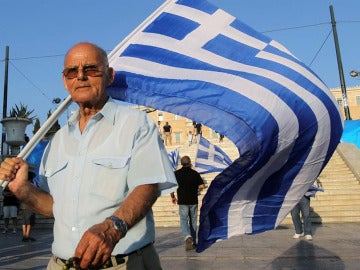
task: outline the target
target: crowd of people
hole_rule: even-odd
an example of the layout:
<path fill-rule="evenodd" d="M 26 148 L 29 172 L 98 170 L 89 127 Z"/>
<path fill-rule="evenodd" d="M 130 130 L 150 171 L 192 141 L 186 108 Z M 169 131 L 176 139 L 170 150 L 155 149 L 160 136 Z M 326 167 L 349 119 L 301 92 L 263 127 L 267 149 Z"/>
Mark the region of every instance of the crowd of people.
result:
<path fill-rule="evenodd" d="M 158 127 L 159 135 L 165 146 L 172 146 L 173 135 L 173 131 L 172 127 L 167 120 L 163 126 L 160 125 L 162 125 L 161 120 L 157 122 Z M 199 140 L 200 136 L 202 136 L 202 124 L 198 122 L 194 121 L 193 122 L 193 128 L 187 132 L 187 145 L 190 146 L 195 143 Z M 220 135 L 220 141 L 218 142 L 222 142 L 224 135 Z"/>

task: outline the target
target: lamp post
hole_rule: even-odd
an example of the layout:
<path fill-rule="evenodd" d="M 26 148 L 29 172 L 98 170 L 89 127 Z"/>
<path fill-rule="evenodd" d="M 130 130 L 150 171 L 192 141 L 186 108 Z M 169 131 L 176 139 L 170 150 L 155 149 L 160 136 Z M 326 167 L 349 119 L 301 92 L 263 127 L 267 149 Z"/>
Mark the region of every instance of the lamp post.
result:
<path fill-rule="evenodd" d="M 358 77 L 359 77 L 360 73 L 359 71 L 353 70 L 351 71 L 350 72 L 350 76 L 355 78 Z"/>
<path fill-rule="evenodd" d="M 58 96 L 57 98 L 53 98 L 52 103 L 54 104 L 58 104 L 62 101 L 61 100 Z"/>

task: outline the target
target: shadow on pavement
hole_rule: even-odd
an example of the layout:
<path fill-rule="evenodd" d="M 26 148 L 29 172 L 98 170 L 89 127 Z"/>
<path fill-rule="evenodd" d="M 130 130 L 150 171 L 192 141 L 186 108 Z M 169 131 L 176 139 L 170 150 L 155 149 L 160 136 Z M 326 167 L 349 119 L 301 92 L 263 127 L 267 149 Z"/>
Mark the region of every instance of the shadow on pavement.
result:
<path fill-rule="evenodd" d="M 271 264 L 273 270 L 280 269 L 290 269 L 303 270 L 314 269 L 318 270 L 327 269 L 334 269 L 341 270 L 345 269 L 344 263 L 342 261 L 340 257 L 330 251 L 316 245 L 311 242 L 304 240 L 300 241 L 274 260 Z"/>

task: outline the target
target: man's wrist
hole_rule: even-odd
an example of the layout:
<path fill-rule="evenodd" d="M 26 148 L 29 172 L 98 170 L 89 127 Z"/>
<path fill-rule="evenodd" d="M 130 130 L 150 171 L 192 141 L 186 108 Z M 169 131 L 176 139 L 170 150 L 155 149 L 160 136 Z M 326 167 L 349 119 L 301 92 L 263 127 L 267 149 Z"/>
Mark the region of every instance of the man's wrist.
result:
<path fill-rule="evenodd" d="M 109 219 L 112 221 L 112 222 L 115 229 L 120 233 L 121 233 L 121 238 L 124 238 L 127 233 L 128 229 L 128 227 L 127 223 L 123 220 L 115 216 L 111 216 L 106 218 Z"/>

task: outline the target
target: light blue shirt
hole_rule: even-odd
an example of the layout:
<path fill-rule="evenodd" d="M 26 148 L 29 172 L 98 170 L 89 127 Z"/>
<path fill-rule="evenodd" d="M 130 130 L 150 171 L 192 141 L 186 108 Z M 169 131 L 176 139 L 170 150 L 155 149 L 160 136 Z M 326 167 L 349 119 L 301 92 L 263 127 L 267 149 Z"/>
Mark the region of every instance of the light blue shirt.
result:
<path fill-rule="evenodd" d="M 101 222 L 115 212 L 130 192 L 137 186 L 145 184 L 159 183 L 161 195 L 175 191 L 177 186 L 175 177 L 165 149 L 159 137 L 156 125 L 145 113 L 128 107 L 118 105 L 109 99 L 104 108 L 90 119 L 82 134 L 79 129 L 78 112 L 71 117 L 67 125 L 57 132 L 45 151 L 40 168 L 41 187 L 46 190 L 48 189 L 54 200 L 53 211 L 55 219 L 54 228 L 54 241 L 52 247 L 53 254 L 65 259 L 73 256 L 77 245 L 85 231 L 93 225 Z M 121 239 L 113 251 L 112 255 L 131 253 L 156 239 L 152 210 L 141 221 L 129 230 L 125 238 Z"/>

